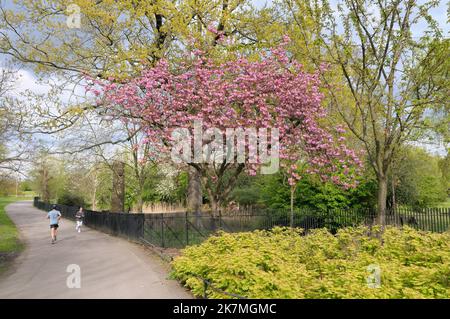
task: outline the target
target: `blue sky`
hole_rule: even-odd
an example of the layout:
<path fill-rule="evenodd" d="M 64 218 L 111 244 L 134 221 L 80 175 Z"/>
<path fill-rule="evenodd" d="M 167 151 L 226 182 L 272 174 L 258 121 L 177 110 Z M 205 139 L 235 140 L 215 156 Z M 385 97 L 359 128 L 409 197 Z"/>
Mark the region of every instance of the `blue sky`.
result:
<path fill-rule="evenodd" d="M 30 90 L 36 93 L 43 93 L 48 92 L 49 88 L 48 86 L 37 83 L 37 79 L 32 70 L 27 68 L 20 71 L 20 77 L 16 84 L 16 88 L 15 93 L 17 96 L 21 96 L 24 90 Z M 430 13 L 438 23 L 440 27 L 444 32 L 444 35 L 448 36 L 450 32 L 450 26 L 447 22 L 447 5 L 446 1 L 440 1 L 439 7 L 432 9 Z M 427 149 L 433 153 L 438 153 L 443 154 L 444 150 L 442 147 L 438 147 L 431 145 L 424 145 Z M 423 32 L 425 28 L 425 22 L 420 25 L 417 25 L 413 31 L 414 32 L 413 36 L 420 36 Z M 273 2 L 270 0 L 253 0 L 253 2 L 259 9 L 265 5 L 269 5 Z M 4 4 L 8 7 L 10 7 L 10 1 L 6 1 L 0 0 Z M 336 5 L 337 0 L 331 0 L 330 2 L 332 6 Z M 5 57 L 0 55 L 0 63 L 5 61 Z M 423 1 L 419 1 L 419 3 L 423 3 Z"/>
<path fill-rule="evenodd" d="M 439 7 L 431 9 L 430 13 L 433 17 L 438 23 L 443 32 L 447 37 L 450 33 L 450 25 L 447 20 L 448 20 L 447 14 L 448 6 L 446 1 L 440 1 Z M 33 87 L 40 92 L 41 91 L 46 89 L 42 86 L 38 86 L 34 83 L 36 80 L 35 76 L 31 70 L 27 69 L 20 72 L 23 78 L 20 82 L 19 86 L 28 89 L 32 89 Z M 426 28 L 425 21 L 413 28 L 414 36 L 420 36 Z M 252 0 L 256 7 L 261 8 L 265 5 L 271 6 L 272 0 Z M 11 7 L 11 1 L 0 0 L 5 7 Z M 5 56 L 1 55 L 0 58 L 0 64 L 3 64 L 5 61 Z M 336 6 L 337 0 L 331 0 L 330 3 L 332 6 Z M 418 1 L 419 3 L 423 3 L 425 1 Z"/>
<path fill-rule="evenodd" d="M 440 26 L 443 30 L 446 35 L 448 36 L 450 32 L 450 25 L 447 20 L 448 20 L 447 13 L 448 8 L 447 1 L 443 1 L 441 0 L 437 8 L 430 9 L 430 13 L 434 19 L 438 22 Z M 265 5 L 269 5 L 273 2 L 270 0 L 254 0 L 252 1 L 259 9 Z M 415 31 L 419 35 L 425 28 L 425 24 L 423 23 L 419 25 Z M 330 5 L 335 9 L 338 1 L 334 0 L 330 0 Z M 426 1 L 420 0 L 418 2 L 420 5 Z"/>

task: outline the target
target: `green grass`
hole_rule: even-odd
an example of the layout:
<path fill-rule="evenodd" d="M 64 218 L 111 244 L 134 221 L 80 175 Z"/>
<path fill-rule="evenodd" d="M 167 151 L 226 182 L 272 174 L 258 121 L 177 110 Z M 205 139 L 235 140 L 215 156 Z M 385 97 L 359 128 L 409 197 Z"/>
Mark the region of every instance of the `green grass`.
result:
<path fill-rule="evenodd" d="M 12 221 L 7 215 L 5 211 L 5 207 L 9 204 L 21 200 L 30 200 L 30 197 L 0 197 L 0 272 L 3 270 L 5 262 L 7 262 L 9 258 L 15 255 L 21 251 L 24 247 L 23 243 L 19 239 L 19 233 L 15 225 Z"/>

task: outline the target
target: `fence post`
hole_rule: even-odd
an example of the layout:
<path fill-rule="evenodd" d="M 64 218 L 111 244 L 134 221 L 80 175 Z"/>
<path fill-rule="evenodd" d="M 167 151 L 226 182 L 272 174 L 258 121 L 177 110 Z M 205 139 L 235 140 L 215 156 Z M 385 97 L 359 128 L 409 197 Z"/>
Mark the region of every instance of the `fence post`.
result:
<path fill-rule="evenodd" d="M 185 217 L 185 234 L 186 246 L 190 245 L 189 244 L 189 230 L 188 217 L 188 213 L 186 210 Z"/>
<path fill-rule="evenodd" d="M 330 211 L 330 209 L 327 205 L 326 211 L 325 222 L 325 226 L 328 230 L 330 233 L 332 230 L 332 225 L 333 227 L 332 223 Z"/>
<path fill-rule="evenodd" d="M 207 299 L 207 293 L 208 285 L 207 281 L 203 279 L 203 285 L 204 291 L 203 298 L 206 299 Z"/>
<path fill-rule="evenodd" d="M 143 214 L 141 214 L 140 223 L 141 228 L 140 231 L 141 238 L 144 238 L 145 232 L 145 215 Z"/>
<path fill-rule="evenodd" d="M 161 244 L 162 248 L 165 248 L 164 235 L 164 214 L 161 214 Z"/>

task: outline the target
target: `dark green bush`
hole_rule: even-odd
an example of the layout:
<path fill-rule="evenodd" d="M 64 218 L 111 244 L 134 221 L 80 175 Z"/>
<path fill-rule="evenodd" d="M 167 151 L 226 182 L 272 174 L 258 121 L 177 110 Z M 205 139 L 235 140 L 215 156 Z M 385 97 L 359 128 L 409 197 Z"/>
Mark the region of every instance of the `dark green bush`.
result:
<path fill-rule="evenodd" d="M 70 206 L 79 207 L 83 207 L 85 206 L 85 202 L 83 197 L 79 195 L 75 194 L 67 193 L 63 193 L 58 199 L 58 204 Z"/>

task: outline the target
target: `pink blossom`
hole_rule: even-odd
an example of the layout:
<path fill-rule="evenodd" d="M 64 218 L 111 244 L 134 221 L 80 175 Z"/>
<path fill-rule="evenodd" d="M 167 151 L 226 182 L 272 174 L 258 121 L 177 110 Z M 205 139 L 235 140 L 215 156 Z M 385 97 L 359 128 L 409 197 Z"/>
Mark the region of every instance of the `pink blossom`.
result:
<path fill-rule="evenodd" d="M 188 61 L 173 65 L 163 59 L 154 67 L 143 71 L 141 75 L 125 83 L 118 84 L 111 81 L 92 80 L 92 85 L 87 89 L 101 96 L 101 104 L 108 108 L 108 114 L 119 118 L 130 117 L 140 125 L 146 133 L 146 142 L 151 144 L 156 153 L 169 154 L 170 136 L 174 128 L 185 128 L 192 130 L 194 120 L 202 120 L 204 128 L 215 127 L 225 132 L 226 128 L 278 128 L 280 133 L 280 159 L 288 163 L 290 176 L 289 183 L 293 186 L 300 178 L 297 171 L 297 163 L 301 160 L 309 165 L 307 172 L 318 175 L 325 180 L 331 179 L 334 183 L 351 187 L 354 177 L 349 175 L 349 167 L 362 165 L 355 152 L 346 146 L 344 137 L 336 137 L 333 133 L 343 134 L 345 130 L 339 126 L 334 129 L 321 126 L 319 120 L 327 115 L 326 108 L 321 104 L 324 97 L 320 90 L 320 70 L 312 74 L 305 71 L 300 63 L 290 60 L 284 48 L 287 42 L 286 38 L 281 46 L 273 49 L 272 53 L 262 57 L 260 61 L 251 61 L 242 56 L 236 60 L 218 64 L 207 58 L 200 50 Z M 261 163 L 252 163 L 252 158 L 246 158 L 247 173 L 254 174 Z M 256 145 L 249 145 L 246 150 L 257 149 Z M 216 30 L 211 26 L 210 31 L 217 34 Z"/>

